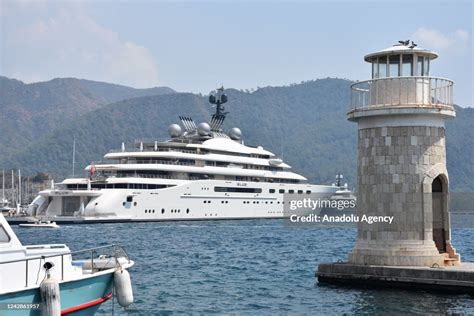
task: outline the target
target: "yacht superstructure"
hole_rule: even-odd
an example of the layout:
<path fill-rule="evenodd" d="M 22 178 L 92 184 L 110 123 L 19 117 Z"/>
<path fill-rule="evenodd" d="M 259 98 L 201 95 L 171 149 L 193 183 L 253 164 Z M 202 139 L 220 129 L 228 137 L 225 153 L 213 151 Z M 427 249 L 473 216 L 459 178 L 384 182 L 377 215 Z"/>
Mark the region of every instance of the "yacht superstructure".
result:
<path fill-rule="evenodd" d="M 284 218 L 283 210 L 284 194 L 306 194 L 317 193 L 330 196 L 340 188 L 333 186 L 307 184 L 305 177 L 291 171 L 291 167 L 273 154 L 259 146 L 255 147 L 244 145 L 240 129 L 233 127 L 226 134 L 222 127 L 226 114 L 223 104 L 228 100 L 221 87 L 209 99 L 210 103 L 215 105 L 216 109 L 209 122 L 204 122 L 197 125 L 190 117 L 179 116 L 182 126 L 173 123 L 169 128 L 170 140 L 164 142 L 143 140 L 136 142 L 136 150 L 126 150 L 123 143 L 121 150 L 107 153 L 104 157 L 106 161 L 98 163 L 92 163 L 86 168 L 90 176 L 86 178 L 69 178 L 49 190 L 41 191 L 28 209 L 31 216 L 53 218 L 57 221 L 151 221 L 174 220 L 240 219 L 249 218 Z"/>

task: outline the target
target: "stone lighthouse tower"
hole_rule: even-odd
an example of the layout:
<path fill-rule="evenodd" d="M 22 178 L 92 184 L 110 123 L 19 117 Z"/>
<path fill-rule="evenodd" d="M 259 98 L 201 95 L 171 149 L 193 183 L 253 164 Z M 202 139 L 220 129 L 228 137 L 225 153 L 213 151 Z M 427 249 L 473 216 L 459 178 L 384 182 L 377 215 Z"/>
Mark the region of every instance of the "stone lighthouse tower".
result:
<path fill-rule="evenodd" d="M 349 263 L 356 265 L 408 266 L 457 265 L 461 261 L 450 241 L 450 221 L 447 196 L 449 179 L 446 164 L 445 133 L 445 120 L 455 118 L 453 103 L 453 84 L 451 80 L 430 76 L 431 64 L 438 56 L 435 52 L 418 48 L 413 42 L 401 41 L 398 45 L 367 55 L 363 59 L 372 65 L 372 79 L 353 84 L 351 106 L 347 119 L 358 123 L 358 216 L 393 216 L 393 223 L 377 223 L 359 222 L 357 242 L 349 257 Z"/>

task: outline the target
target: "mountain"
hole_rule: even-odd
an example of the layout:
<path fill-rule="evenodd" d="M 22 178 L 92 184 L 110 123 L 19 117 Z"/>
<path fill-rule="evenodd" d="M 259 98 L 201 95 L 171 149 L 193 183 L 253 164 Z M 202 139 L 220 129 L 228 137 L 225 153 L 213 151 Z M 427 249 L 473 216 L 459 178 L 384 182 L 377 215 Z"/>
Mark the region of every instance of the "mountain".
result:
<path fill-rule="evenodd" d="M 26 84 L 20 81 L 0 76 L 0 142 L 9 153 L 14 153 L 22 150 L 33 141 L 53 130 L 105 105 L 122 100 L 136 97 L 174 93 L 172 89 L 165 87 L 161 87 L 149 89 L 136 89 L 124 86 L 100 82 L 71 78 L 60 78 L 45 82 Z"/>
<path fill-rule="evenodd" d="M 262 146 L 280 156 L 297 171 L 316 183 L 333 183 L 336 173 L 343 173 L 351 185 L 356 184 L 356 124 L 346 121 L 346 113 L 350 97 L 350 81 L 327 78 L 281 87 L 265 87 L 250 93 L 231 89 L 225 90 L 229 98 L 226 108 L 229 113 L 223 127 L 228 130 L 235 125 L 242 130 L 245 144 Z M 179 122 L 178 115 L 192 116 L 196 123 L 206 121 L 214 110 L 203 96 L 187 93 L 175 93 L 162 95 L 147 96 L 119 101 L 90 112 L 35 140 L 18 153 L 5 157 L 0 162 L 5 168 L 21 167 L 24 174 L 44 171 L 55 175 L 58 180 L 72 173 L 72 141 L 76 137 L 76 174 L 83 174 L 83 168 L 92 161 L 100 160 L 110 149 L 119 149 L 123 141 L 129 149 L 136 139 L 149 138 L 160 140 L 168 139 L 167 129 L 170 124 Z M 452 190 L 474 190 L 474 170 L 472 164 L 474 153 L 474 109 L 457 107 L 457 119 L 447 124 L 447 151 L 451 185 Z"/>
<path fill-rule="evenodd" d="M 473 192 L 474 188 L 474 108 L 463 108 L 456 105 L 456 119 L 448 121 L 446 125 L 447 162 L 449 175 L 450 186 L 452 190 L 460 192 Z"/>

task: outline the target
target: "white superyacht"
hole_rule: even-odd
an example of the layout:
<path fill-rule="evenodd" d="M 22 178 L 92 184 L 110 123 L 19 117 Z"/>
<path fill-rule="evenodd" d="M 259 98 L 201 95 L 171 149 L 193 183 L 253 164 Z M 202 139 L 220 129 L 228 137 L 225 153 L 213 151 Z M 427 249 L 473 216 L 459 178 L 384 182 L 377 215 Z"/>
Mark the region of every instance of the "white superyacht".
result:
<path fill-rule="evenodd" d="M 284 194 L 307 195 L 314 193 L 329 197 L 339 189 L 337 186 L 308 184 L 305 177 L 290 171 L 291 167 L 273 154 L 259 146 L 253 147 L 244 145 L 240 129 L 233 127 L 227 133 L 221 128 L 227 114 L 223 105 L 227 100 L 222 87 L 215 93 L 210 95 L 209 100 L 217 109 L 211 120 L 197 125 L 188 117 L 180 117 L 182 125 L 172 124 L 169 128 L 170 140 L 162 142 L 156 141 L 138 141 L 136 150 L 125 150 L 123 143 L 121 150 L 107 153 L 104 158 L 107 162 L 93 163 L 86 167 L 91 177 L 81 178 L 69 178 L 49 189 L 40 192 L 29 207 L 29 215 L 41 218 L 53 219 L 59 222 L 116 222 L 139 221 L 194 220 L 271 218 L 284 218 Z"/>

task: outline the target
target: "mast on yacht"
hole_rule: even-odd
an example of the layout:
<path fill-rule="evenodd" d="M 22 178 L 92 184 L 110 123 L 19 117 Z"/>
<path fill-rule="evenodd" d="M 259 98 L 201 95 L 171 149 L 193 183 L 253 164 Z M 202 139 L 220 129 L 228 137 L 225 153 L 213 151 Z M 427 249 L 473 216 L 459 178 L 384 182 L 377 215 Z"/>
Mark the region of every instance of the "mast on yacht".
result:
<path fill-rule="evenodd" d="M 225 117 L 228 112 L 224 112 L 225 108 L 223 104 L 227 102 L 228 100 L 227 96 L 224 92 L 224 88 L 223 86 L 217 89 L 217 94 L 210 94 L 209 99 L 209 103 L 216 105 L 216 112 L 212 115 L 211 120 L 209 124 L 212 131 L 219 132 L 222 125 L 225 119 Z"/>

